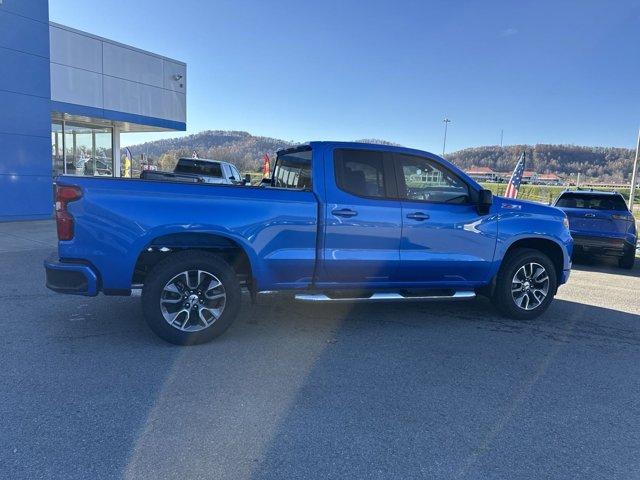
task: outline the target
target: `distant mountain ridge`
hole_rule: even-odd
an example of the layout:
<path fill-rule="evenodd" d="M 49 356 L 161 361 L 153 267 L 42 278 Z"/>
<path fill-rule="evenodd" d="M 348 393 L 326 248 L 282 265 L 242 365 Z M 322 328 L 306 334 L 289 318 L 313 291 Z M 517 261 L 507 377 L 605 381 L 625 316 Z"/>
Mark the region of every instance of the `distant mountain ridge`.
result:
<path fill-rule="evenodd" d="M 629 179 L 635 152 L 631 149 L 610 147 L 589 147 L 570 145 L 555 145 L 539 144 L 535 145 L 487 146 L 468 148 L 447 154 L 446 158 L 465 170 L 471 167 L 488 167 L 496 171 L 506 172 L 512 170 L 520 153 L 525 150 L 527 158 L 527 170 L 533 170 L 539 173 L 556 173 L 562 176 L 568 176 L 580 172 L 583 178 L 591 178 L 606 181 L 615 180 L 624 181 Z M 262 159 L 265 153 L 271 156 L 279 149 L 291 147 L 301 142 L 254 135 L 244 131 L 207 130 L 196 134 L 144 143 L 128 147 L 137 159 L 143 152 L 163 170 L 172 170 L 177 158 L 184 156 L 191 156 L 195 150 L 201 158 L 213 158 L 230 162 L 236 164 L 241 171 L 256 171 L 260 168 Z M 398 144 L 378 139 L 363 139 L 358 142 L 392 145 Z"/>
<path fill-rule="evenodd" d="M 604 181 L 626 181 L 630 178 L 635 151 L 627 148 L 607 147 L 590 147 L 571 145 L 559 145 L 539 144 L 534 145 L 488 146 L 469 148 L 447 154 L 446 158 L 454 163 L 462 169 L 468 169 L 472 167 L 488 167 L 495 171 L 504 172 L 512 171 L 518 158 L 523 150 L 526 154 L 526 169 L 541 173 L 555 173 L 563 177 L 567 177 L 573 174 L 580 173 L 582 177 Z"/>

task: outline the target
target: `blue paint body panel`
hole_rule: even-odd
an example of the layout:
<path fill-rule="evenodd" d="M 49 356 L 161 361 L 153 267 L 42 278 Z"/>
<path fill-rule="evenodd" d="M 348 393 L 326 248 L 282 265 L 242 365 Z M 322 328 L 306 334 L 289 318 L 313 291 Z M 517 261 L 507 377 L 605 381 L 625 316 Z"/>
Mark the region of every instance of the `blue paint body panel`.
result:
<path fill-rule="evenodd" d="M 333 151 L 337 148 L 373 149 L 424 156 L 452 170 L 475 191 L 482 187 L 441 158 L 424 152 L 396 147 L 347 143 L 312 142 L 312 166 L 313 192 L 274 188 L 62 176 L 58 184 L 80 187 L 82 198 L 69 204 L 69 211 L 75 219 L 75 235 L 72 240 L 59 242 L 59 256 L 63 261 L 82 260 L 94 266 L 103 290 L 126 290 L 131 288 L 135 265 L 140 255 L 151 246 L 205 248 L 232 241 L 246 253 L 258 290 L 330 289 L 403 287 L 472 289 L 490 284 L 497 272 L 507 250 L 519 240 L 542 239 L 552 243 L 562 254 L 559 276 L 561 284 L 569 277 L 572 238 L 563 223 L 565 216 L 560 210 L 548 206 L 496 197 L 489 211 L 480 215 L 476 206 L 405 201 L 396 198 L 376 199 L 356 197 L 337 188 L 333 167 Z M 419 224 L 405 215 L 417 209 L 430 213 L 430 221 Z M 359 215 L 348 218 L 333 215 L 335 208 L 356 208 Z"/>

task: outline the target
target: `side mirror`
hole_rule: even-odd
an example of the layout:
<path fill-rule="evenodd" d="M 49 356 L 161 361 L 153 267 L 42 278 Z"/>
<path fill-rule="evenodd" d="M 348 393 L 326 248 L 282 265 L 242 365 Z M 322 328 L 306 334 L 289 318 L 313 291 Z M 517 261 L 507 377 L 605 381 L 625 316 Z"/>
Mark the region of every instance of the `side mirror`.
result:
<path fill-rule="evenodd" d="M 263 178 L 260 183 L 259 185 L 262 186 L 272 186 L 273 184 L 272 179 L 270 178 Z"/>
<path fill-rule="evenodd" d="M 246 174 L 244 178 L 244 185 L 246 186 L 250 186 L 251 184 L 251 176 L 250 174 Z"/>
<path fill-rule="evenodd" d="M 493 195 L 491 190 L 485 189 L 480 189 L 478 197 L 478 203 L 477 207 L 478 209 L 478 213 L 482 215 L 486 215 L 488 213 L 493 202 Z"/>

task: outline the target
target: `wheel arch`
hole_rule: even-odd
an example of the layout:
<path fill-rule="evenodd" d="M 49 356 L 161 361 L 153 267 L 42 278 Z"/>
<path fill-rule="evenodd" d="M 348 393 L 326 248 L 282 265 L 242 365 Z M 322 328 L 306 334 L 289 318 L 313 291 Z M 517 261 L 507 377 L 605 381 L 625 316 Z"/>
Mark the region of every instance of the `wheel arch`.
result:
<path fill-rule="evenodd" d="M 237 275 L 252 289 L 255 281 L 255 269 L 256 259 L 252 257 L 252 250 L 240 240 L 230 235 L 218 232 L 188 231 L 169 232 L 158 235 L 151 235 L 142 249 L 138 252 L 132 274 L 132 285 L 143 284 L 146 276 L 157 263 L 173 253 L 189 250 L 200 250 L 219 254 L 235 270 Z"/>
<path fill-rule="evenodd" d="M 508 245 L 504 252 L 503 259 L 507 258 L 514 250 L 526 248 L 536 250 L 541 252 L 548 256 L 554 265 L 556 272 L 557 282 L 558 286 L 562 283 L 563 271 L 565 268 L 565 260 L 566 254 L 560 243 L 548 237 L 525 237 L 516 240 Z"/>

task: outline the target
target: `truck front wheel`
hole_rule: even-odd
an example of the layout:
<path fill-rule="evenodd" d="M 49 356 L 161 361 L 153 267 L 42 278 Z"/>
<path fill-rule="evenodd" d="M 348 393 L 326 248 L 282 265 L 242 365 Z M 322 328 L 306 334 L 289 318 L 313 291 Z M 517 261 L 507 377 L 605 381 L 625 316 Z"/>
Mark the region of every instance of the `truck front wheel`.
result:
<path fill-rule="evenodd" d="M 191 345 L 207 342 L 224 333 L 236 317 L 239 310 L 241 298 L 240 287 L 234 270 L 221 258 L 211 253 L 200 251 L 183 251 L 169 256 L 157 264 L 147 276 L 142 293 L 142 304 L 145 319 L 151 330 L 163 339 L 171 343 L 181 345 Z"/>
<path fill-rule="evenodd" d="M 524 248 L 515 250 L 505 258 L 497 276 L 493 298 L 493 302 L 505 316 L 516 319 L 533 319 L 544 313 L 552 301 L 557 289 L 557 277 L 554 265 L 547 255 L 537 250 Z"/>

